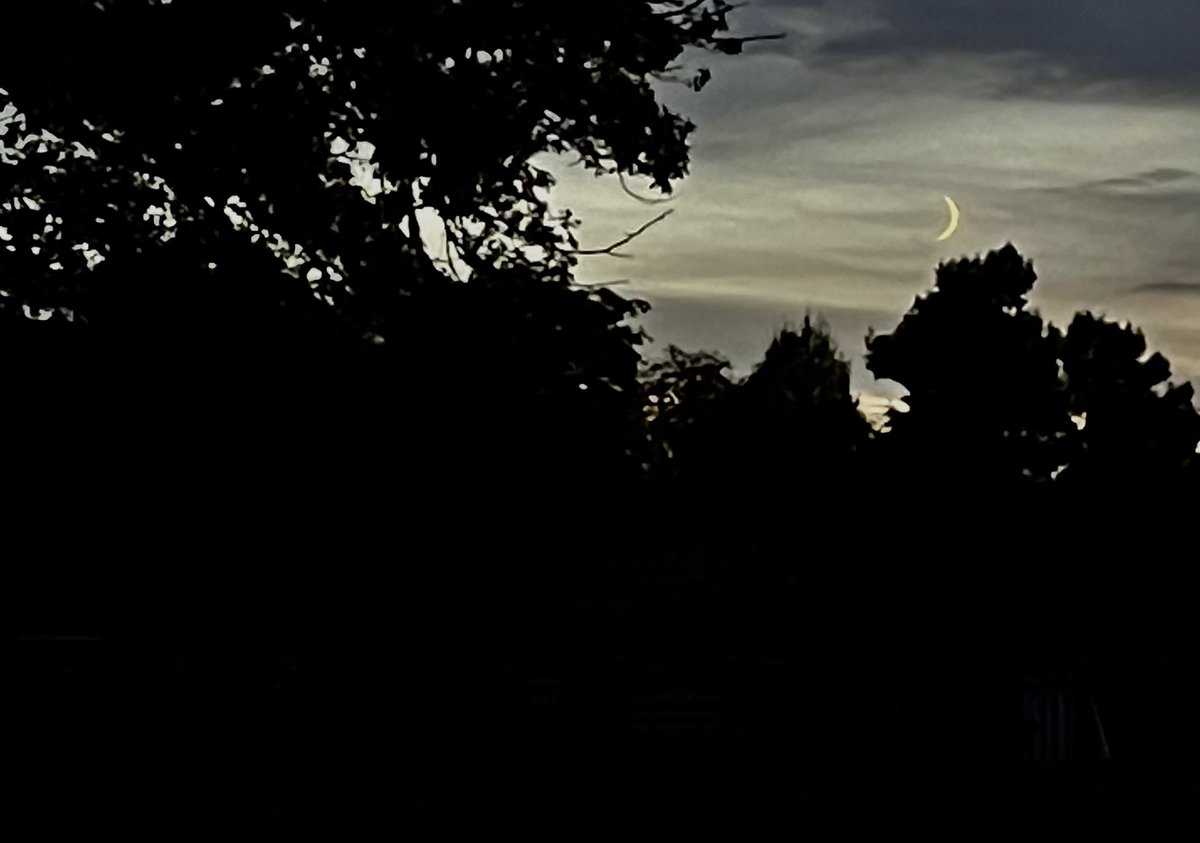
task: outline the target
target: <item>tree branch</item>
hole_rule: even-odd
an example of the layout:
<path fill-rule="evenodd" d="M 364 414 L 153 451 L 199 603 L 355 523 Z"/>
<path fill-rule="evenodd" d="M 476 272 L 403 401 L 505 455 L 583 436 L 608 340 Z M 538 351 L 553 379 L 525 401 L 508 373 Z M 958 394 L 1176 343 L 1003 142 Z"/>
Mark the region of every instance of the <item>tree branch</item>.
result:
<path fill-rule="evenodd" d="M 651 205 L 663 204 L 674 200 L 677 197 L 671 196 L 658 198 L 654 197 L 646 197 L 636 193 L 628 186 L 623 173 L 618 172 L 618 177 L 621 188 L 627 195 L 644 204 Z"/>
<path fill-rule="evenodd" d="M 452 252 L 454 249 L 449 221 L 444 218 L 442 219 L 444 236 L 446 240 L 445 247 L 446 262 L 453 278 L 458 281 L 462 280 L 454 264 Z"/>
<path fill-rule="evenodd" d="M 672 214 L 674 209 L 668 209 L 624 237 L 603 248 L 574 250 L 569 254 L 580 255 L 596 255 L 605 254 L 616 257 L 630 257 L 616 252 L 618 248 L 627 244 L 653 226 Z"/>
<path fill-rule="evenodd" d="M 572 286 L 582 289 L 587 289 L 606 288 L 624 285 L 631 283 L 631 279 L 623 278 L 610 281 L 586 282 L 572 282 Z"/>

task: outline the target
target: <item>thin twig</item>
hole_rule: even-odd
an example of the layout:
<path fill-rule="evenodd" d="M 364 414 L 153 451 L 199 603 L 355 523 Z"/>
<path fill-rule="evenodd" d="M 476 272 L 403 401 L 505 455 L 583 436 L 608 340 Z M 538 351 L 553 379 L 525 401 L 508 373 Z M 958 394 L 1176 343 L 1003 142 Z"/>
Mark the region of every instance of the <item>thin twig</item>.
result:
<path fill-rule="evenodd" d="M 673 213 L 674 209 L 668 209 L 624 237 L 606 247 L 594 249 L 585 249 L 575 250 L 570 254 L 581 255 L 596 255 L 605 254 L 616 257 L 628 257 L 628 255 L 617 254 L 615 250 L 627 244 L 654 225 L 660 222 L 668 216 Z"/>
<path fill-rule="evenodd" d="M 774 33 L 770 34 L 751 36 L 735 36 L 728 39 L 720 39 L 725 40 L 737 41 L 742 43 L 746 43 L 769 40 L 780 40 L 786 38 L 786 33 Z"/>
<path fill-rule="evenodd" d="M 446 261 L 451 274 L 455 280 L 460 281 L 462 280 L 454 264 L 452 252 L 452 240 L 449 222 L 444 217 L 442 221 L 445 239 L 446 239 L 445 246 Z"/>
<path fill-rule="evenodd" d="M 631 279 L 623 278 L 610 281 L 588 282 L 572 282 L 572 286 L 583 289 L 606 288 L 624 285 L 631 283 Z"/>

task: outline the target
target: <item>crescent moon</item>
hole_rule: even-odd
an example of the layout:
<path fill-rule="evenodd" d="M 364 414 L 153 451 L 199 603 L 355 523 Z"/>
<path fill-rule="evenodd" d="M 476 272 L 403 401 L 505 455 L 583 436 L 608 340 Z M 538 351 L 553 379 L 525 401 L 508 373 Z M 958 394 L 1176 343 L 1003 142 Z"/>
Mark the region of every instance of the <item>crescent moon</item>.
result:
<path fill-rule="evenodd" d="M 937 239 L 939 242 L 948 239 L 956 230 L 959 224 L 960 216 L 959 208 L 953 200 L 948 196 L 943 196 L 948 207 L 950 215 L 949 223 L 946 229 Z"/>

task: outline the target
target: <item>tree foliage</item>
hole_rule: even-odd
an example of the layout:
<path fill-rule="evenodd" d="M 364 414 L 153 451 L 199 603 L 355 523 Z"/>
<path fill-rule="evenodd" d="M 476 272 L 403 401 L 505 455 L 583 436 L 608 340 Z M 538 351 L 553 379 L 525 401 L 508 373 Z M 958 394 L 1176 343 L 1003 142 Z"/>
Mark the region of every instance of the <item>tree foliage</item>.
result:
<path fill-rule="evenodd" d="M 908 413 L 890 412 L 890 422 L 897 440 L 907 440 L 906 448 L 922 472 L 948 473 L 987 484 L 997 482 L 1046 481 L 1061 464 L 1060 443 L 1069 428 L 1066 398 L 1055 354 L 1055 334 L 1028 305 L 1027 297 L 1037 277 L 1031 265 L 1010 244 L 984 257 L 954 261 L 938 266 L 934 289 L 918 298 L 892 334 L 868 337 L 868 366 L 876 377 L 894 380 L 908 388 Z"/>
<path fill-rule="evenodd" d="M 666 358 L 648 367 L 645 388 L 651 440 L 665 450 L 667 470 L 707 496 L 732 497 L 740 492 L 761 493 L 772 483 L 782 479 L 789 485 L 788 496 L 827 497 L 834 491 L 827 484 L 840 482 L 855 454 L 866 448 L 869 427 L 858 412 L 849 385 L 849 364 L 839 355 L 826 326 L 806 317 L 800 329 L 784 329 L 774 338 L 763 359 L 749 376 L 738 378 L 726 374 L 730 363 L 713 353 L 689 353 L 675 347 L 668 348 Z"/>
<path fill-rule="evenodd" d="M 1184 524 L 1197 492 L 1196 454 L 1200 424 L 1190 385 L 1171 385 L 1169 364 L 1161 354 L 1148 354 L 1142 333 L 1084 312 L 1076 314 L 1065 334 L 1027 308 L 1027 296 L 1036 277 L 1030 264 L 1010 245 L 984 256 L 940 265 L 934 290 L 918 299 L 893 333 L 868 338 L 868 365 L 877 376 L 894 379 L 909 389 L 909 412 L 891 414 L 892 432 L 880 438 L 881 522 L 938 571 L 931 579 L 955 582 L 962 591 L 987 581 L 991 606 L 1020 607 L 1029 619 L 1024 631 L 1009 639 L 1037 642 L 1047 656 L 1090 649 L 1075 637 L 1084 629 L 1101 650 L 1100 626 L 1113 620 L 1100 607 L 1119 604 L 1118 616 L 1130 617 L 1151 602 L 1165 607 L 1166 596 L 1153 585 L 1168 574 L 1172 557 L 1169 534 Z M 1090 561 L 1115 554 L 1143 557 L 1149 567 L 1143 576 L 1099 574 Z M 1008 623 L 1002 610 L 986 622 L 1002 629 Z M 1037 567 L 1013 566 L 1012 559 L 1036 559 Z"/>
<path fill-rule="evenodd" d="M 595 172 L 646 175 L 663 191 L 686 173 L 690 122 L 659 105 L 649 84 L 689 46 L 719 48 L 736 40 L 723 38 L 729 4 L 624 2 L 569 10 L 550 2 L 491 3 L 426 0 L 416 3 L 352 4 L 307 0 L 255 4 L 211 3 L 80 2 L 35 9 L 0 66 L 28 133 L 11 146 L 20 166 L 10 174 L 10 192 L 39 206 L 14 208 L 17 243 L 36 240 L 46 213 L 54 217 L 52 244 L 92 244 L 114 266 L 120 253 L 192 234 L 200 268 L 215 261 L 225 240 L 243 241 L 258 232 L 260 249 L 274 251 L 295 279 L 321 272 L 312 289 L 357 316 L 365 330 L 395 307 L 396 286 L 406 289 L 430 272 L 418 229 L 444 225 L 457 258 L 472 269 L 524 267 L 562 279 L 572 263 L 572 218 L 549 213 L 550 176 L 530 160 L 540 152 L 570 153 Z M 63 264 L 64 277 L 79 278 L 84 261 L 47 243 L 35 265 Z M 115 243 L 103 232 L 130 220 Z"/>
<path fill-rule="evenodd" d="M 549 209 L 550 175 L 533 161 L 541 153 L 570 155 L 596 174 L 644 175 L 663 192 L 687 172 L 690 122 L 659 104 L 650 83 L 673 72 L 686 48 L 736 52 L 724 2 L 621 2 L 575 8 L 542 0 L 385 3 L 81 0 L 30 7 L 0 60 L 4 133 L 0 175 L 0 320 L 8 368 L 21 367 L 8 400 L 33 412 L 6 415 L 5 438 L 22 443 L 11 485 L 55 495 L 58 509 L 27 507 L 36 533 L 71 526 L 81 546 L 125 549 L 130 557 L 210 553 L 232 544 L 269 566 L 296 553 L 366 560 L 402 553 L 405 570 L 434 571 L 433 558 L 454 558 L 435 578 L 455 583 L 470 566 L 493 577 L 487 561 L 511 553 L 531 572 L 558 555 L 560 538 L 587 523 L 593 540 L 609 535 L 600 510 L 617 507 L 641 460 L 638 332 L 627 320 L 646 306 L 606 290 L 574 286 L 575 219 Z M 444 516 L 476 522 L 475 529 L 445 532 L 433 525 Z"/>
<path fill-rule="evenodd" d="M 1037 278 L 1030 263 L 1010 244 L 983 257 L 953 261 L 938 267 L 935 289 L 917 299 L 893 334 L 868 337 L 868 365 L 877 377 L 895 380 L 907 387 L 909 412 L 891 412 L 892 444 L 921 472 L 946 472 L 959 477 L 972 476 L 991 484 L 1003 479 L 1047 482 L 1052 476 L 1078 492 L 1084 488 L 1113 490 L 1181 482 L 1190 469 L 1200 431 L 1191 385 L 1170 383 L 1170 365 L 1160 353 L 1149 354 L 1142 332 L 1086 312 L 1076 313 L 1065 334 L 1028 308 L 1027 296 Z"/>
<path fill-rule="evenodd" d="M 1193 385 L 1171 383 L 1170 364 L 1160 352 L 1149 353 L 1142 331 L 1081 311 L 1071 321 L 1061 347 L 1062 362 L 1069 386 L 1070 408 L 1080 427 L 1074 437 L 1075 451 L 1061 479 L 1079 492 L 1085 489 L 1110 495 L 1120 488 L 1125 495 L 1178 494 L 1178 484 L 1196 464 L 1196 445 L 1200 438 L 1200 417 L 1195 410 Z"/>

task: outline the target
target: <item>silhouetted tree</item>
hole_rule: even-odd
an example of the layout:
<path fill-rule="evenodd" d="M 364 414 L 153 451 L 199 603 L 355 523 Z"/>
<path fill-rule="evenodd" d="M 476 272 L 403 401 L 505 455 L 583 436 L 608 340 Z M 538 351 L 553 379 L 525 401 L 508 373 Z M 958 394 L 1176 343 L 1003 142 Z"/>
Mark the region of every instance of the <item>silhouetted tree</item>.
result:
<path fill-rule="evenodd" d="M 647 429 L 646 438 L 652 450 L 650 469 L 657 475 L 671 475 L 679 464 L 702 458 L 690 452 L 714 434 L 708 428 L 714 421 L 714 415 L 737 381 L 728 374 L 730 362 L 717 354 L 709 352 L 690 352 L 670 344 L 663 359 L 646 365 L 643 382 L 644 409 Z"/>
<path fill-rule="evenodd" d="M 1160 352 L 1149 354 L 1142 331 L 1086 313 L 1076 313 L 1067 331 L 1061 353 L 1070 393 L 1070 408 L 1081 427 L 1075 435 L 1076 449 L 1059 479 L 1076 490 L 1140 496 L 1169 488 L 1172 495 L 1196 459 L 1196 446 L 1200 439 L 1200 414 L 1196 412 L 1192 385 L 1170 383 L 1170 364 Z"/>
<path fill-rule="evenodd" d="M 928 616 L 960 631 L 960 652 L 1021 665 L 1068 663 L 1087 657 L 1104 659 L 1120 637 L 1139 639 L 1139 647 L 1165 651 L 1182 633 L 1166 629 L 1184 613 L 1158 585 L 1170 576 L 1172 555 L 1161 538 L 1182 523 L 1195 495 L 1194 452 L 1200 432 L 1190 386 L 1166 384 L 1171 369 L 1161 354 L 1148 355 L 1141 333 L 1081 312 L 1065 334 L 1026 308 L 1026 297 L 1036 277 L 1031 266 L 1010 244 L 983 257 L 940 265 L 935 290 L 919 298 L 893 334 L 868 337 L 868 365 L 877 376 L 894 379 L 909 389 L 910 412 L 889 414 L 893 431 L 879 438 L 885 469 L 876 525 L 900 537 L 921 562 L 901 585 L 906 591 L 948 595 Z M 1143 572 L 1098 570 L 1094 560 L 1115 555 L 1148 560 Z M 1131 627 L 1132 619 L 1154 613 L 1162 622 Z M 964 615 L 948 608 L 955 600 L 973 607 Z"/>
<path fill-rule="evenodd" d="M 690 123 L 658 103 L 651 82 L 669 76 L 685 47 L 737 52 L 742 40 L 726 37 L 726 1 L 573 5 L 547 1 L 425 0 L 407 3 L 71 1 L 37 6 L 6 28 L 8 50 L 0 56 L 4 134 L 0 180 L 0 348 L 7 377 L 0 434 L 9 449 L 6 549 L 24 564 L 16 588 L 30 623 L 128 632 L 137 649 L 184 654 L 183 695 L 204 701 L 188 772 L 247 794 L 253 782 L 297 782 L 317 806 L 390 780 L 398 755 L 396 689 L 377 679 L 390 664 L 553 663 L 570 655 L 574 638 L 598 640 L 578 623 L 579 593 L 614 556 L 645 450 L 638 374 L 640 333 L 625 323 L 645 306 L 607 290 L 574 286 L 575 219 L 549 209 L 550 176 L 531 160 L 540 153 L 567 154 L 595 173 L 645 176 L 663 193 L 687 171 Z M 298 664 L 288 693 L 269 691 L 276 663 Z M 171 780 L 174 771 L 153 768 L 130 778 Z M 709 74 L 701 70 L 682 80 L 699 89 Z"/>
<path fill-rule="evenodd" d="M 625 321 L 645 306 L 608 290 L 574 287 L 575 219 L 548 206 L 552 177 L 531 160 L 539 153 L 567 153 L 598 174 L 641 175 L 663 192 L 686 173 L 691 123 L 659 104 L 651 87 L 688 47 L 737 53 L 744 39 L 726 37 L 728 2 L 629 2 L 568 9 L 557 3 L 428 0 L 390 5 L 309 1 L 253 3 L 80 1 L 30 8 L 0 61 L 5 121 L 0 302 L 8 360 L 20 360 L 28 394 L 10 393 L 14 403 L 38 407 L 25 421 L 6 419 L 7 435 L 29 443 L 16 484 L 52 484 L 63 506 L 32 532 L 90 521 L 74 533 L 95 547 L 121 548 L 126 559 L 173 553 L 226 559 L 230 545 L 274 570 L 213 576 L 214 588 L 278 589 L 292 574 L 278 560 L 309 554 L 361 561 L 385 556 L 444 585 L 479 579 L 479 599 L 495 593 L 494 558 L 516 557 L 508 571 L 574 563 L 571 541 L 605 538 L 643 455 L 637 347 L 642 336 Z M 406 572 L 357 594 L 423 593 Z M 441 531 L 432 525 L 447 517 L 472 528 Z M 699 70 L 684 81 L 698 90 L 709 75 Z M 118 477 L 126 489 L 119 500 L 105 491 Z M 61 490 L 86 487 L 69 506 Z M 81 423 L 78 408 L 105 408 Z"/>
<path fill-rule="evenodd" d="M 1191 520 L 1200 492 L 1196 447 L 1200 440 L 1200 415 L 1195 408 L 1191 383 L 1171 384 L 1169 363 L 1161 353 L 1149 353 L 1142 331 L 1086 313 L 1076 313 L 1067 331 L 1060 352 L 1069 388 L 1071 411 L 1081 428 L 1072 434 L 1068 463 L 1057 478 L 1058 529 L 1079 559 L 1138 559 L 1136 566 L 1120 565 L 1108 572 L 1091 571 L 1074 587 L 1092 620 L 1091 648 L 1102 662 L 1132 646 L 1143 660 L 1162 656 L 1175 663 L 1195 664 L 1190 628 L 1191 602 L 1175 539 Z"/>
<path fill-rule="evenodd" d="M 850 391 L 850 364 L 840 355 L 826 324 L 806 316 L 798 329 L 784 329 L 774 338 L 764 357 L 739 388 L 730 409 L 727 446 L 722 455 L 727 482 L 742 494 L 735 511 L 739 514 L 737 540 L 724 546 L 739 575 L 731 579 L 743 596 L 741 620 L 756 655 L 790 659 L 838 658 L 853 646 L 846 632 L 861 621 L 859 613 L 867 609 L 867 587 L 859 580 L 868 559 L 848 545 L 874 504 L 867 485 L 866 458 L 871 432 Z"/>
<path fill-rule="evenodd" d="M 20 244 L 40 235 L 44 215 L 51 214 L 51 235 L 35 261 L 22 249 L 7 260 L 30 260 L 23 277 L 62 261 L 61 279 L 81 280 L 86 254 L 70 255 L 71 246 L 89 242 L 112 270 L 124 253 L 193 235 L 197 240 L 186 260 L 224 273 L 219 245 L 258 236 L 258 248 L 286 261 L 286 275 L 307 279 L 318 296 L 332 298 L 365 332 L 397 308 L 398 290 L 410 291 L 420 279 L 437 280 L 420 235 L 445 226 L 457 258 L 473 269 L 522 267 L 543 277 L 566 280 L 574 245 L 570 215 L 549 213 L 546 192 L 553 180 L 529 160 L 539 152 L 570 153 L 595 172 L 647 175 L 663 191 L 686 173 L 689 122 L 659 105 L 649 84 L 689 45 L 734 51 L 741 41 L 721 37 L 730 4 L 626 2 L 568 11 L 550 2 L 497 3 L 432 0 L 395 6 L 305 0 L 255 4 L 77 2 L 33 12 L 0 67 L 25 118 L 13 152 L 20 165 L 8 175 L 19 201 L 8 218 Z M 28 291 L 9 305 L 68 306 L 60 297 Z"/>
<path fill-rule="evenodd" d="M 870 428 L 858 410 L 850 388 L 850 366 L 837 351 L 827 326 L 806 317 L 800 330 L 784 330 L 774 339 L 763 360 L 747 380 L 740 394 L 747 443 L 752 443 L 758 455 L 749 459 L 775 475 L 801 480 L 800 489 L 812 489 L 816 498 L 852 488 L 856 457 L 866 445 Z"/>
<path fill-rule="evenodd" d="M 1056 356 L 1057 331 L 1046 327 L 1037 313 L 1028 309 L 1027 296 L 1036 278 L 1032 265 L 1010 244 L 983 257 L 939 264 L 935 288 L 917 299 L 894 333 L 868 336 L 867 365 L 876 377 L 897 381 L 908 389 L 908 412 L 889 411 L 889 444 L 898 452 L 905 475 L 952 494 L 966 486 L 1005 487 L 1046 480 L 1063 464 L 1063 441 L 1068 432 L 1067 399 Z"/>
<path fill-rule="evenodd" d="M 855 455 L 866 444 L 869 428 L 857 409 L 849 387 L 849 364 L 839 356 L 826 327 L 806 317 L 800 330 L 786 329 L 776 336 L 751 376 L 735 380 L 724 374 L 729 362 L 712 353 L 689 354 L 673 347 L 668 350 L 668 358 L 649 367 L 645 388 L 651 436 L 668 454 L 667 469 L 700 496 L 729 495 L 735 490 L 765 490 L 765 485 L 781 482 L 784 490 L 777 498 L 785 507 L 799 495 L 811 500 L 829 495 L 827 484 L 848 478 Z"/>
<path fill-rule="evenodd" d="M 723 624 L 742 657 L 796 655 L 810 651 L 813 643 L 800 631 L 829 622 L 836 580 L 844 581 L 849 569 L 830 563 L 830 554 L 842 552 L 843 528 L 865 511 L 870 498 L 863 487 L 870 428 L 857 409 L 849 384 L 849 364 L 839 355 L 826 326 L 806 317 L 801 327 L 780 331 L 750 376 L 734 379 L 725 374 L 729 364 L 717 355 L 668 349 L 668 358 L 649 368 L 646 387 L 651 436 L 661 446 L 663 458 L 652 469 L 658 472 L 660 501 L 654 509 L 660 532 L 652 542 L 661 575 L 695 596 L 721 594 L 722 601 L 706 604 L 710 624 Z M 674 622 L 663 618 L 664 629 Z"/>

